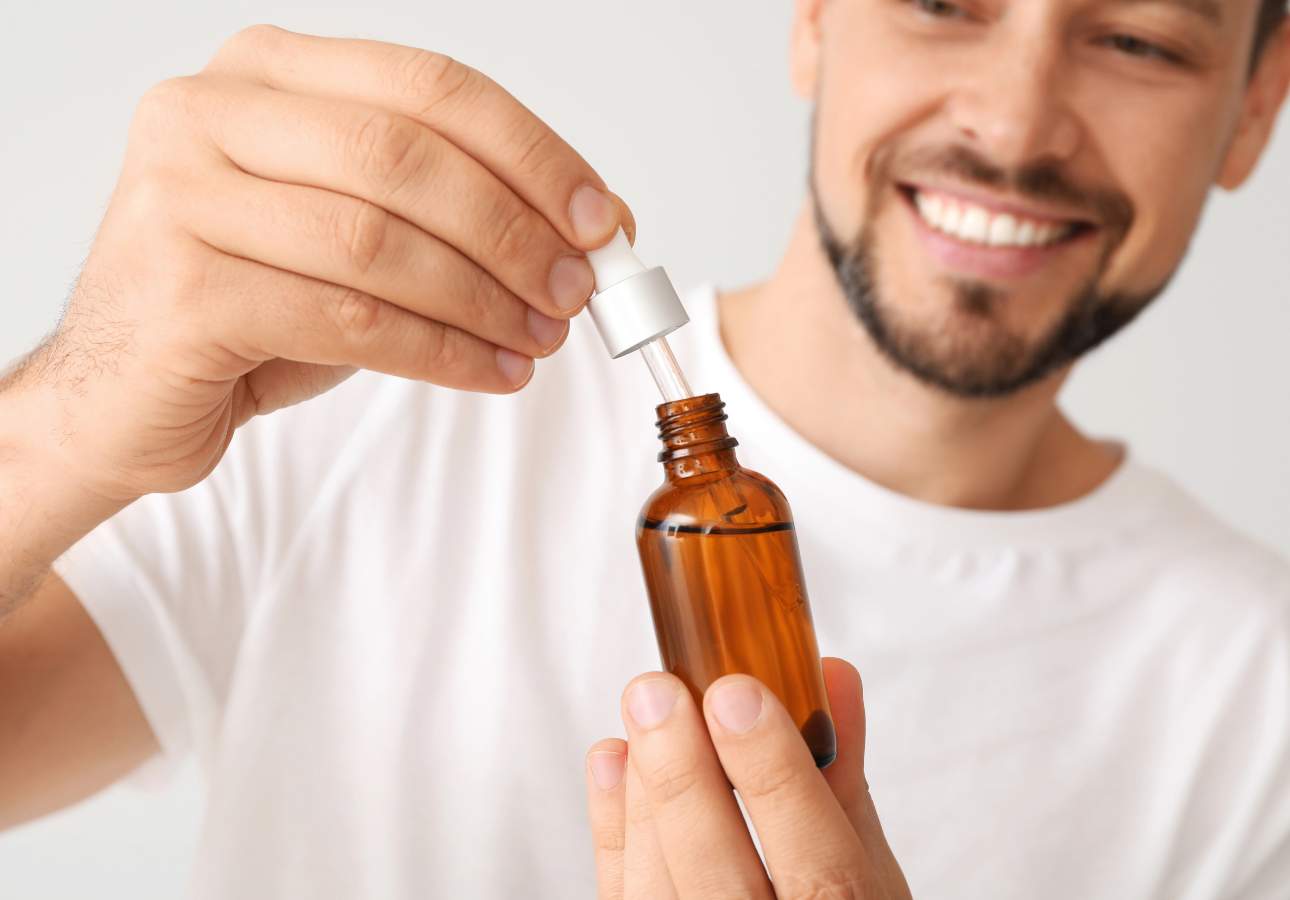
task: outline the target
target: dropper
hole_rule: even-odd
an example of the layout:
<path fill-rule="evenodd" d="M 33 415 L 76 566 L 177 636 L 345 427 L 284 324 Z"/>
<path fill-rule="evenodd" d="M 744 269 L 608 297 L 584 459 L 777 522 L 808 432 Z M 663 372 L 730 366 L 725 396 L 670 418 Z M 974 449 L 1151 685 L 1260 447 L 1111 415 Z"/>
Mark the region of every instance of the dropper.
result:
<path fill-rule="evenodd" d="M 596 292 L 587 306 L 611 357 L 618 359 L 638 349 L 666 403 L 691 397 L 693 393 L 666 339 L 666 335 L 687 323 L 689 319 L 673 285 L 662 267 L 647 268 L 636 255 L 621 228 L 604 248 L 588 252 L 587 257 L 595 274 Z"/>
<path fill-rule="evenodd" d="M 665 402 L 681 401 L 694 395 L 669 346 L 665 336 L 690 321 L 678 296 L 663 267 L 647 268 L 635 254 L 621 228 L 607 246 L 586 254 L 595 274 L 596 292 L 587 306 L 610 355 L 615 359 L 639 350 Z M 748 507 L 742 492 L 728 479 L 720 479 L 710 485 L 709 490 L 723 521 L 731 521 Z"/>

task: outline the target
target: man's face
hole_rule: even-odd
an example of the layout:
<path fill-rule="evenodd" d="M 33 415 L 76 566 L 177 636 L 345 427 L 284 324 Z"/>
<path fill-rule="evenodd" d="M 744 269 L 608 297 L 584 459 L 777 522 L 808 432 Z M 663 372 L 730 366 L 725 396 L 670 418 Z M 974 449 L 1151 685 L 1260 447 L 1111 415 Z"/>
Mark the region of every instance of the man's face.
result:
<path fill-rule="evenodd" d="M 1063 366 L 1125 324 L 1165 286 L 1184 254 L 1211 184 L 1219 178 L 1242 112 L 1257 0 L 1060 0 L 823 0 L 809 88 L 817 98 L 811 180 L 820 232 L 848 299 L 883 351 L 907 371 L 960 396 L 1008 394 Z"/>

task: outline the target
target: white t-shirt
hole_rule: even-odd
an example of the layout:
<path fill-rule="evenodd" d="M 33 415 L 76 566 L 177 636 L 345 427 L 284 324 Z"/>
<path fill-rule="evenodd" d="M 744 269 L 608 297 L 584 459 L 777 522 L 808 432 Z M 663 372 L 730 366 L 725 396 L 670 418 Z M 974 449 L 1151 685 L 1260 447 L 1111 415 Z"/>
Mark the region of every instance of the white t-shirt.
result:
<path fill-rule="evenodd" d="M 187 493 L 146 497 L 95 531 L 55 566 L 105 633 L 168 756 L 196 753 L 211 790 L 193 882 L 199 898 L 594 897 L 592 855 L 584 811 L 583 751 L 596 739 L 621 733 L 617 698 L 628 679 L 659 664 L 633 536 L 639 507 L 662 479 L 654 428 L 656 393 L 640 361 L 609 361 L 588 322 L 580 318 L 566 347 L 515 397 L 478 396 L 363 372 L 326 396 L 255 421 L 240 431 L 214 475 Z M 855 662 L 864 677 L 868 719 L 867 776 L 891 844 L 917 898 L 1283 898 L 1290 895 L 1290 571 L 1282 561 L 1218 523 L 1164 477 L 1132 458 L 1088 498 L 1042 512 L 986 513 L 934 507 L 879 488 L 828 457 L 776 418 L 736 372 L 718 337 L 713 289 L 703 287 L 687 300 L 693 323 L 671 339 L 695 390 L 722 392 L 742 464 L 774 479 L 792 502 L 821 651 Z"/>

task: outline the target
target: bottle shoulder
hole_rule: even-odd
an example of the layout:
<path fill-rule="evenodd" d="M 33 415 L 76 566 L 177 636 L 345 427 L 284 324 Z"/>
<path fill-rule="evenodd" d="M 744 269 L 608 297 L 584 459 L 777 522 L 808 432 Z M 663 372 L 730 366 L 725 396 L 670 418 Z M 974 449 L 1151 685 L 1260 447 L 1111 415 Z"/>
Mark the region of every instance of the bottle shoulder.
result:
<path fill-rule="evenodd" d="M 774 524 L 792 524 L 792 515 L 787 499 L 777 485 L 764 475 L 748 469 L 737 469 L 665 481 L 646 501 L 640 514 L 643 520 L 676 524 L 715 524 L 733 527 L 752 527 Z"/>

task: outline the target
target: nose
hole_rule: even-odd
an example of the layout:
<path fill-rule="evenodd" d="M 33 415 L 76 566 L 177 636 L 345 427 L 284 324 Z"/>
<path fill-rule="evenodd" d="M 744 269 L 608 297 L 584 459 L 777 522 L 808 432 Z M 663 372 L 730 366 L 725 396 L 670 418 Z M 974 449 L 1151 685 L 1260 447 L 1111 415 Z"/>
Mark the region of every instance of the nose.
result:
<path fill-rule="evenodd" d="M 1060 52 L 1052 47 L 1052 39 L 1030 34 L 1018 36 L 1008 43 L 1002 42 L 990 53 L 984 54 L 974 72 L 959 83 L 949 102 L 950 119 L 963 140 L 998 166 L 1016 168 L 1040 161 L 1067 161 L 1077 153 L 1083 139 L 1080 125 L 1069 104 L 1062 78 Z"/>

